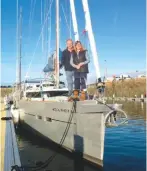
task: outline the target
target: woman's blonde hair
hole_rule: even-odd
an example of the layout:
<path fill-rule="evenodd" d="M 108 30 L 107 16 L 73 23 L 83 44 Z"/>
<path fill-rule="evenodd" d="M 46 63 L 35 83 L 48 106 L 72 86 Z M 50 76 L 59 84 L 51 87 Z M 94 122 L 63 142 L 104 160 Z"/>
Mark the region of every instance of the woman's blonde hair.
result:
<path fill-rule="evenodd" d="M 84 51 L 85 49 L 80 41 L 76 41 L 74 45 L 75 52 L 76 50 L 77 52 L 76 46 L 79 42 L 81 46 L 81 47 L 80 51 Z"/>

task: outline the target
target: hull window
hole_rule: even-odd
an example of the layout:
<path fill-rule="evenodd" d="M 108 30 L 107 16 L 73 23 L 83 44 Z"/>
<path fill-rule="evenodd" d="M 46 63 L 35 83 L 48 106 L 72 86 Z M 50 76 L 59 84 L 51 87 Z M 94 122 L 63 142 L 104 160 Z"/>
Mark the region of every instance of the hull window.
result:
<path fill-rule="evenodd" d="M 48 117 L 46 117 L 46 121 L 51 122 L 52 122 L 52 119 Z"/>
<path fill-rule="evenodd" d="M 39 116 L 38 114 L 37 119 L 42 119 L 42 116 Z"/>

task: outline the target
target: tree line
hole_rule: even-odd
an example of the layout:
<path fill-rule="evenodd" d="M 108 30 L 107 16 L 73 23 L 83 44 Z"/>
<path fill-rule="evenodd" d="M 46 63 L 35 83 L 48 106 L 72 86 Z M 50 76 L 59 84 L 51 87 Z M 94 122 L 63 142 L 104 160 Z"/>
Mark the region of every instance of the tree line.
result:
<path fill-rule="evenodd" d="M 3 86 L 0 86 L 0 88 L 12 88 L 12 86 L 11 85 L 5 86 L 1 85 Z"/>

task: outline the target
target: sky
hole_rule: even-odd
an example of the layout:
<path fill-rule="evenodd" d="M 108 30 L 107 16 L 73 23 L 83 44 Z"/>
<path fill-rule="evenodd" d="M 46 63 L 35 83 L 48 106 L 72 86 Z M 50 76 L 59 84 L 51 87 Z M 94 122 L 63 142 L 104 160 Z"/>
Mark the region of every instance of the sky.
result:
<path fill-rule="evenodd" d="M 101 75 L 104 76 L 106 68 L 108 76 L 116 75 L 124 73 L 130 73 L 138 71 L 140 72 L 146 70 L 145 46 L 146 27 L 145 22 L 145 0 L 88 0 L 92 24 L 93 31 L 97 49 Z M 50 5 L 50 0 L 42 0 L 42 14 L 41 11 L 41 0 L 19 0 L 19 8 L 22 7 L 22 80 L 24 79 L 30 63 L 31 63 L 29 73 L 30 78 L 37 78 L 43 76 L 42 70 L 47 62 L 47 53 L 55 51 L 55 0 L 53 0 L 51 7 L 51 21 L 48 19 L 44 26 L 43 33 L 43 40 L 40 35 L 42 30 L 41 17 L 42 15 L 42 23 L 44 23 L 44 18 L 45 12 Z M 14 83 L 16 79 L 16 59 L 17 55 L 16 34 L 16 0 L 1 0 L 1 52 L 1 84 Z M 62 50 L 66 47 L 65 42 L 69 38 L 71 32 L 71 37 L 74 41 L 74 37 L 69 4 L 69 0 L 60 0 L 60 46 Z M 75 0 L 76 16 L 78 24 L 78 30 L 80 35 L 80 39 L 88 50 L 90 52 L 90 48 L 84 42 L 88 42 L 88 38 L 81 33 L 85 27 L 85 19 L 82 4 L 82 0 Z M 95 78 L 95 73 L 92 56 L 90 54 L 90 65 L 89 63 L 90 72 L 88 77 L 89 81 Z M 47 30 L 51 30 L 51 34 L 47 34 Z M 50 49 L 47 40 L 50 40 Z M 67 23 L 65 17 L 66 15 Z"/>

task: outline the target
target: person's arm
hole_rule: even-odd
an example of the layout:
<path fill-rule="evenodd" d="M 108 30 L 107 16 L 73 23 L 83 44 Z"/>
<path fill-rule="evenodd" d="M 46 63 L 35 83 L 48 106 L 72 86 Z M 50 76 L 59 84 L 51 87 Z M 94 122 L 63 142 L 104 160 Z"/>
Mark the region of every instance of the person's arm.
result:
<path fill-rule="evenodd" d="M 80 63 L 80 66 L 88 64 L 90 61 L 89 56 L 87 50 L 85 53 L 86 61 Z"/>
<path fill-rule="evenodd" d="M 70 65 L 75 68 L 77 68 L 77 64 L 76 66 L 73 62 L 73 55 L 71 53 L 70 61 Z"/>

